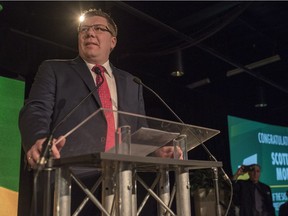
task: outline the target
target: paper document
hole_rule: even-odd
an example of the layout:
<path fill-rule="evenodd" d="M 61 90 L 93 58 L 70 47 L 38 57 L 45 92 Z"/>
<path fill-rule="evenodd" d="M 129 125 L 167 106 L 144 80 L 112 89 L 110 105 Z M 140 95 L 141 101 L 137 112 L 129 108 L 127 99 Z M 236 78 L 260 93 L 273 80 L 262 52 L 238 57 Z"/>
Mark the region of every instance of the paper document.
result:
<path fill-rule="evenodd" d="M 167 144 L 180 135 L 180 133 L 170 132 L 154 129 L 142 127 L 141 128 L 131 135 L 131 155 L 140 156 L 145 156 L 153 152 L 158 149 L 158 148 Z"/>

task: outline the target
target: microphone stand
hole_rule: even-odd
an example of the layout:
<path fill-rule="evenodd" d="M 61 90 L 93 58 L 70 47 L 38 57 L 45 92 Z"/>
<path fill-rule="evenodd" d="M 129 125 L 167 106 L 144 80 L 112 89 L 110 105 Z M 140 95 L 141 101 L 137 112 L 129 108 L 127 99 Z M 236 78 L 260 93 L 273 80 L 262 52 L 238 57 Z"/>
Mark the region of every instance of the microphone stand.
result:
<path fill-rule="evenodd" d="M 62 120 L 56 125 L 42 145 L 42 151 L 40 155 L 40 159 L 37 164 L 37 168 L 34 174 L 33 185 L 33 194 L 34 212 L 35 216 L 37 215 L 37 190 L 38 178 L 39 174 L 44 168 L 47 162 L 50 158 L 51 153 L 52 149 L 53 143 L 52 144 L 54 134 L 56 130 L 60 126 L 78 109 L 80 105 L 81 105 L 103 84 L 104 80 L 104 79 L 99 68 L 96 68 L 95 73 L 101 77 L 101 81 L 95 88 L 90 91 L 88 95 L 83 98 Z M 46 173 L 44 193 L 44 197 L 43 216 L 50 216 L 51 194 L 51 184 L 50 186 L 52 169 L 50 169 L 52 168 L 48 169 Z"/>
<path fill-rule="evenodd" d="M 41 148 L 45 150 L 41 152 L 41 154 L 40 159 L 37 165 L 37 169 L 34 174 L 33 183 L 33 197 L 34 215 L 36 216 L 37 214 L 37 193 L 38 177 L 39 173 L 44 169 L 46 162 L 49 158 L 52 146 L 53 133 L 51 133 L 47 139 L 44 142 Z M 50 215 L 51 194 L 50 193 L 51 188 L 50 184 L 51 178 L 51 169 L 49 169 L 46 174 L 46 180 L 44 190 L 44 199 L 43 204 L 44 202 L 43 211 L 43 215 Z"/>
<path fill-rule="evenodd" d="M 218 169 L 214 167 L 213 169 L 212 167 L 213 173 L 213 183 L 215 188 L 216 204 L 216 214 L 217 216 L 221 216 L 221 209 L 219 195 L 218 173 Z M 184 124 L 185 124 L 183 120 L 178 116 L 162 98 L 153 90 L 142 82 L 138 77 L 134 77 L 133 81 L 137 83 L 138 84 L 143 86 L 154 94 L 169 110 L 178 120 L 180 122 Z M 232 198 L 233 192 L 232 183 L 230 179 L 222 167 L 220 167 L 222 174 L 223 172 L 223 177 L 225 181 L 229 183 L 231 194 L 230 199 L 226 214 L 224 215 L 227 215 L 230 208 L 232 202 Z M 214 155 L 212 154 L 206 146 L 198 137 L 194 132 L 194 131 L 189 130 L 195 137 L 197 140 L 208 154 L 210 159 L 216 162 L 218 162 Z"/>

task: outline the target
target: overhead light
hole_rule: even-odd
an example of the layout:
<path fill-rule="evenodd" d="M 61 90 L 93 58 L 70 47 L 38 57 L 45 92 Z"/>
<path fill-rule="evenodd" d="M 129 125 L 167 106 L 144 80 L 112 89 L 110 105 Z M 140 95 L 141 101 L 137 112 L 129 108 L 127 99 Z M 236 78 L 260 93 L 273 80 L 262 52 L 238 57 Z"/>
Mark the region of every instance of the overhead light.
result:
<path fill-rule="evenodd" d="M 268 106 L 266 99 L 266 97 L 265 93 L 264 88 L 260 86 L 258 89 L 257 101 L 256 102 L 254 106 L 257 108 L 263 108 Z"/>
<path fill-rule="evenodd" d="M 254 69 L 271 63 L 281 60 L 281 59 L 279 55 L 275 55 L 270 57 L 269 57 L 256 62 L 255 62 L 252 63 L 244 66 L 249 69 Z M 244 72 L 244 70 L 240 68 L 237 68 L 227 71 L 226 76 L 228 77 L 239 74 L 240 73 Z"/>
<path fill-rule="evenodd" d="M 171 72 L 171 76 L 178 77 L 180 77 L 184 75 L 184 72 L 182 71 L 177 71 L 179 70 Z"/>
<path fill-rule="evenodd" d="M 177 69 L 176 70 L 171 72 L 170 75 L 176 77 L 180 77 L 184 75 L 182 60 L 182 54 L 181 50 L 178 50 L 176 54 L 176 65 Z"/>

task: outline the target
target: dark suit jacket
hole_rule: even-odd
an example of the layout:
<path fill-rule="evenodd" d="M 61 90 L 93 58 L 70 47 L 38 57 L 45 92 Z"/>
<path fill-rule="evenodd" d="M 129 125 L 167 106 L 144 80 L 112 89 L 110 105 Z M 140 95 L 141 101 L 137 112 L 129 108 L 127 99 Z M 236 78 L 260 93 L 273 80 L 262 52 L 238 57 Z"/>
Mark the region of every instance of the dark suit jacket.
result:
<path fill-rule="evenodd" d="M 19 120 L 19 124 L 22 140 L 22 145 L 25 152 L 29 150 L 36 140 L 48 136 L 53 128 L 84 98 L 96 87 L 92 76 L 84 61 L 79 57 L 72 60 L 49 60 L 45 61 L 41 64 L 37 73 L 28 98 L 20 113 Z M 106 131 L 106 123 L 104 115 L 100 113 L 67 138 L 65 145 L 61 151 L 61 157 L 66 157 L 102 151 L 104 151 Z M 111 65 L 112 71 L 115 77 L 117 88 L 118 106 L 118 110 L 133 113 L 145 115 L 142 87 L 134 82 L 132 75 Z M 96 90 L 93 93 L 80 107 L 55 130 L 54 137 L 65 134 L 81 122 L 87 117 L 100 108 L 100 100 Z M 28 215 L 22 207 L 27 207 L 28 202 L 25 193 L 32 193 L 26 187 L 31 187 L 31 175 L 22 167 L 19 192 L 19 215 Z M 135 118 L 130 118 L 120 115 L 119 118 L 119 125 L 131 125 L 132 131 L 140 127 L 141 123 Z"/>
<path fill-rule="evenodd" d="M 253 209 L 255 209 L 255 185 L 252 181 L 248 180 L 238 180 L 237 182 L 233 181 L 233 200 L 234 204 L 238 206 L 240 209 L 240 216 L 253 216 Z M 272 195 L 270 187 L 263 183 L 259 182 L 258 181 L 257 186 L 264 200 L 262 201 L 264 202 L 263 206 L 264 210 L 268 213 L 269 216 L 275 216 L 275 211 L 273 206 Z"/>
<path fill-rule="evenodd" d="M 88 68 L 82 59 L 79 57 L 73 60 L 50 60 L 42 63 L 36 76 L 27 101 L 20 114 L 19 123 L 23 146 L 25 151 L 29 150 L 36 140 L 40 138 L 47 137 L 51 132 L 51 128 L 53 128 L 85 97 L 95 88 L 95 84 Z M 67 142 L 61 152 L 61 157 L 71 156 L 77 154 L 82 154 L 94 152 L 103 151 L 104 147 L 106 122 L 104 116 L 97 114 L 96 119 L 90 120 L 80 131 L 76 131 L 77 135 L 81 134 L 85 136 L 73 136 L 73 142 Z M 111 65 L 117 86 L 118 104 L 118 110 L 132 113 L 145 114 L 144 105 L 141 86 L 135 83 L 132 75 Z M 100 108 L 100 100 L 96 90 L 93 95 L 86 100 L 68 119 L 55 130 L 55 138 L 68 132 L 96 110 Z M 120 116 L 119 123 L 123 124 L 127 123 L 135 129 L 138 125 L 137 118 L 126 120 Z"/>
<path fill-rule="evenodd" d="M 279 216 L 287 216 L 288 214 L 288 202 L 287 201 L 281 205 L 279 209 Z"/>

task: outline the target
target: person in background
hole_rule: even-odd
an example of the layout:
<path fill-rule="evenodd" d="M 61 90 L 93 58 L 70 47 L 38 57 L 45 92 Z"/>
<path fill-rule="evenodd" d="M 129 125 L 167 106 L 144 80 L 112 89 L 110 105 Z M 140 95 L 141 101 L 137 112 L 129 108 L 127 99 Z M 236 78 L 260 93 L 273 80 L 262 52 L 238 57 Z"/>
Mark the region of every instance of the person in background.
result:
<path fill-rule="evenodd" d="M 273 205 L 271 190 L 269 186 L 259 181 L 261 172 L 261 168 L 259 164 L 254 164 L 247 166 L 242 166 L 237 170 L 232 179 L 233 189 L 233 201 L 236 206 L 240 208 L 239 216 L 275 216 L 275 211 Z M 246 174 L 248 171 L 249 179 L 245 180 L 238 180 L 238 176 Z"/>
<path fill-rule="evenodd" d="M 29 199 L 22 196 L 26 188 L 31 188 L 32 184 L 33 169 L 36 168 L 43 148 L 43 144 L 53 130 L 53 143 L 54 143 L 65 134 L 98 109 L 102 107 L 106 108 L 99 94 L 101 86 L 104 86 L 104 80 L 108 87 L 110 95 L 109 98 L 111 109 L 121 111 L 145 115 L 145 111 L 142 90 L 142 86 L 133 81 L 134 77 L 133 75 L 116 67 L 109 61 L 109 57 L 113 49 L 116 47 L 118 30 L 117 26 L 111 16 L 100 9 L 90 9 L 82 14 L 83 20 L 79 23 L 78 30 L 78 46 L 79 54 L 75 59 L 61 60 L 46 60 L 40 66 L 36 75 L 27 100 L 19 115 L 19 124 L 22 146 L 25 153 L 26 165 L 23 170 L 30 178 L 30 182 L 22 178 L 19 191 L 19 215 L 32 215 L 23 210 L 21 206 L 30 207 Z M 106 151 L 108 136 L 106 138 L 106 130 L 108 126 L 108 118 L 103 115 L 99 115 L 88 123 L 89 127 L 85 127 L 85 137 L 80 137 L 75 133 L 57 143 L 52 145 L 51 157 L 56 158 L 62 158 L 98 152 Z M 126 124 L 130 125 L 132 131 L 140 127 L 142 123 L 136 120 L 128 121 L 114 113 L 112 128 L 117 128 L 117 126 Z M 155 152 L 155 156 L 166 157 L 173 157 L 174 148 L 166 146 Z M 67 116 L 69 112 L 79 104 L 81 100 L 93 91 L 98 84 L 100 88 L 82 103 L 65 122 L 59 123 Z M 88 210 L 82 215 L 94 215 L 93 210 Z M 102 80 L 102 83 L 97 81 L 98 78 Z M 26 184 L 22 188 L 21 185 Z"/>
<path fill-rule="evenodd" d="M 288 214 L 288 201 L 287 201 L 281 205 L 279 209 L 279 215 L 277 216 L 287 216 Z M 288 198 L 288 191 L 286 191 L 286 198 Z"/>

